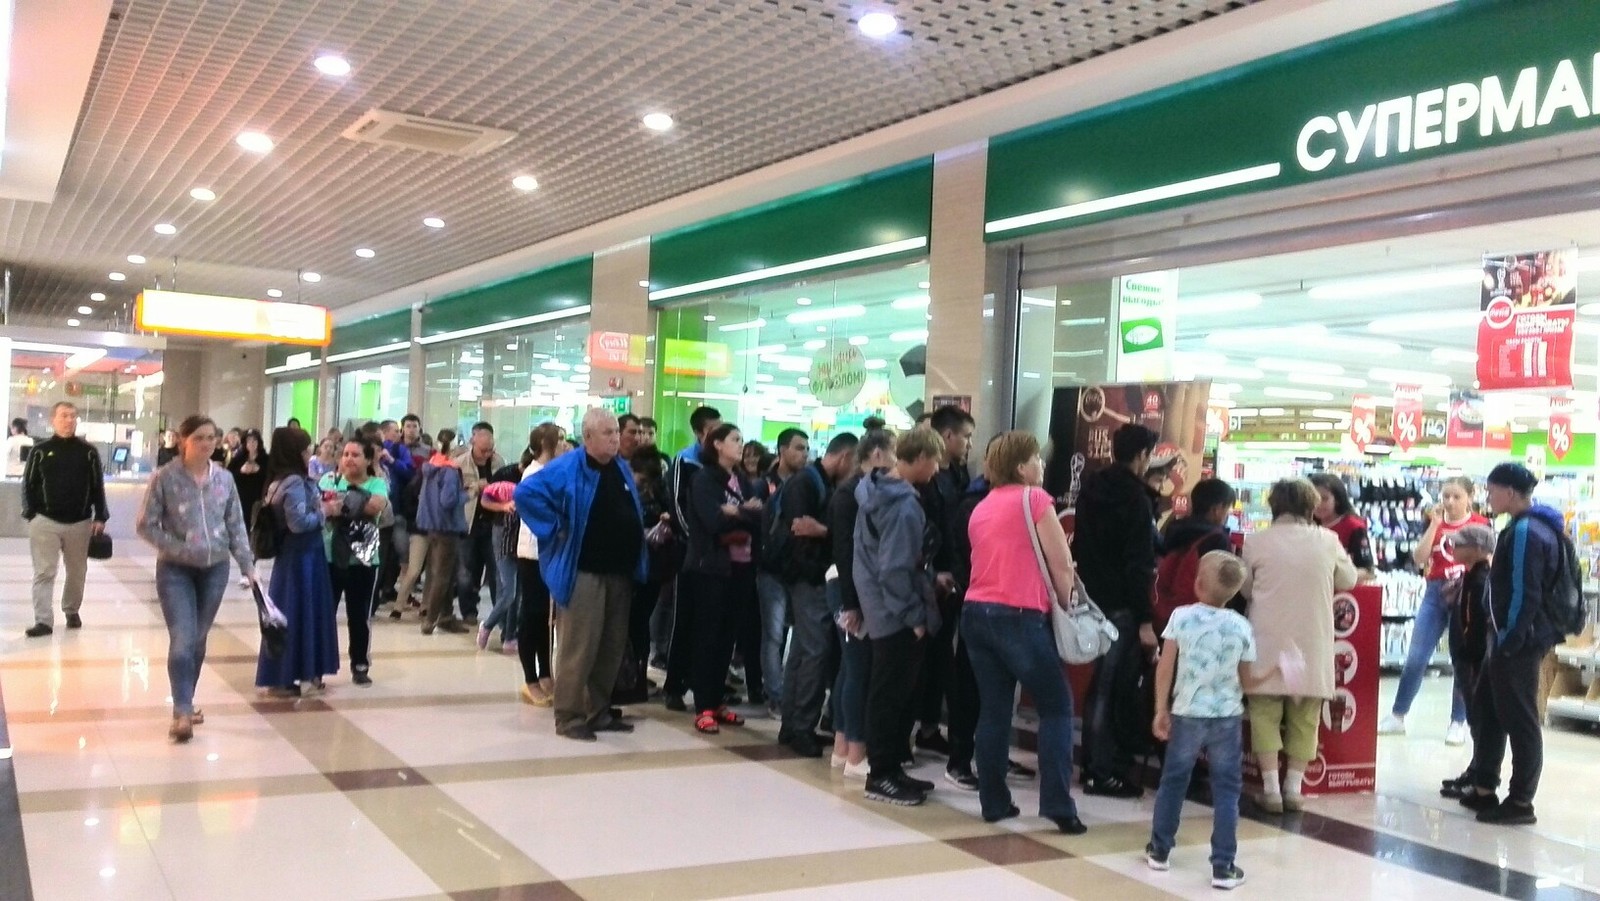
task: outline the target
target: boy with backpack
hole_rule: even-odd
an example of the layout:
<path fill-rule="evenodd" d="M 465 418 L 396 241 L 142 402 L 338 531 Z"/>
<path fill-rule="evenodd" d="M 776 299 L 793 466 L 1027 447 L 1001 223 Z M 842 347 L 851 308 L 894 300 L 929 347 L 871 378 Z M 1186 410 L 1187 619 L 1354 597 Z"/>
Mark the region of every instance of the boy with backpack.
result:
<path fill-rule="evenodd" d="M 1243 560 L 1225 551 L 1210 551 L 1201 558 L 1193 589 L 1199 603 L 1175 609 L 1162 635 L 1165 640 L 1156 673 L 1156 712 L 1152 729 L 1157 738 L 1168 742 L 1155 808 L 1151 838 L 1144 855 L 1150 869 L 1168 871 L 1181 811 L 1195 763 L 1202 749 L 1207 754 L 1213 797 L 1213 831 L 1211 841 L 1212 887 L 1231 890 L 1244 882 L 1244 872 L 1236 865 L 1238 808 L 1242 785 L 1242 717 L 1245 709 L 1241 678 L 1245 664 L 1257 659 L 1252 627 L 1242 615 L 1222 608 L 1245 584 L 1247 571 Z"/>
<path fill-rule="evenodd" d="M 1212 551 L 1232 551 L 1231 536 L 1226 525 L 1237 497 L 1235 490 L 1222 479 L 1208 478 L 1195 484 L 1189 495 L 1191 506 L 1189 515 L 1168 521 L 1161 535 L 1161 558 L 1158 562 L 1153 609 L 1153 623 L 1157 635 L 1162 634 L 1174 609 L 1199 602 L 1194 590 L 1200 559 Z M 1227 606 L 1239 613 L 1244 613 L 1243 597 L 1229 598 Z"/>

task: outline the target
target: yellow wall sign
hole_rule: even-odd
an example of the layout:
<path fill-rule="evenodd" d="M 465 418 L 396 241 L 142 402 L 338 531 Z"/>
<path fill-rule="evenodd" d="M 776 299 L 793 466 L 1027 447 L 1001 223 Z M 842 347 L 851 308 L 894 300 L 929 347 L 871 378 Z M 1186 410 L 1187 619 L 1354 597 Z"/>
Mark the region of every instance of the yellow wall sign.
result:
<path fill-rule="evenodd" d="M 135 321 L 138 328 L 156 332 L 228 339 L 255 340 L 322 347 L 327 345 L 331 337 L 331 315 L 326 308 L 318 306 L 146 289 L 136 299 Z"/>

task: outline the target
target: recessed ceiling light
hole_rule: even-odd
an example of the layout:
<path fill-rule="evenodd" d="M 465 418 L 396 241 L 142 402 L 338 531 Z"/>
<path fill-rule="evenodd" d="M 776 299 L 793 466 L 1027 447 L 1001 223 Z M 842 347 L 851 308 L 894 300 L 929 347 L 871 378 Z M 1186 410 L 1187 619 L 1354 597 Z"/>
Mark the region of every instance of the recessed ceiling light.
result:
<path fill-rule="evenodd" d="M 812 303 L 812 299 L 805 297 L 799 297 L 796 301 L 797 305 L 803 306 L 807 306 Z"/>
<path fill-rule="evenodd" d="M 240 133 L 236 138 L 236 143 L 243 149 L 249 152 L 263 155 L 272 151 L 275 145 L 272 139 L 263 133 L 255 131 L 246 131 Z"/>
<path fill-rule="evenodd" d="M 330 54 L 317 57 L 314 63 L 315 68 L 325 75 L 340 77 L 350 74 L 351 69 L 350 63 L 342 57 Z"/>
<path fill-rule="evenodd" d="M 663 112 L 651 112 L 642 117 L 642 124 L 648 129 L 658 132 L 666 132 L 673 128 L 675 123 L 673 117 Z"/>
<path fill-rule="evenodd" d="M 371 259 L 375 257 L 375 251 L 369 248 L 359 248 L 354 251 L 356 256 L 363 259 Z"/>
<path fill-rule="evenodd" d="M 128 263 L 135 265 L 142 265 L 146 264 L 147 260 L 143 255 L 135 254 L 131 254 L 126 257 Z"/>
<path fill-rule="evenodd" d="M 301 280 L 308 283 L 317 283 L 321 281 L 322 277 L 319 273 L 312 271 L 307 271 L 300 274 Z"/>
<path fill-rule="evenodd" d="M 529 192 L 536 190 L 540 185 L 534 176 L 525 174 L 516 176 L 512 180 L 513 186 L 520 191 Z"/>
<path fill-rule="evenodd" d="M 90 300 L 98 302 L 102 302 L 106 300 L 106 294 L 99 292 L 94 292 L 90 294 Z"/>
<path fill-rule="evenodd" d="M 517 342 L 508 342 L 505 348 L 509 351 L 515 351 L 517 348 Z"/>
<path fill-rule="evenodd" d="M 266 292 L 267 296 L 274 298 L 281 298 L 283 295 L 283 291 L 275 288 L 269 288 Z"/>
<path fill-rule="evenodd" d="M 505 372 L 514 372 L 516 368 L 514 364 L 504 364 L 501 369 Z"/>
<path fill-rule="evenodd" d="M 427 217 L 423 219 L 423 224 L 427 227 L 435 229 L 442 229 L 445 224 L 441 218 L 435 217 Z"/>
<path fill-rule="evenodd" d="M 67 321 L 67 325 L 70 327 L 79 327 L 81 324 L 80 320 L 73 318 L 69 318 Z"/>
<path fill-rule="evenodd" d="M 108 274 L 108 278 L 113 281 L 123 281 L 126 279 L 126 275 L 121 272 L 113 271 Z"/>
<path fill-rule="evenodd" d="M 78 313 L 84 315 L 90 315 L 93 311 L 91 307 L 87 306 L 80 306 L 76 309 Z"/>
<path fill-rule="evenodd" d="M 215 200 L 217 195 L 211 189 L 203 187 L 194 187 L 189 193 L 192 199 L 199 201 L 206 202 Z"/>
<path fill-rule="evenodd" d="M 159 223 L 154 226 L 154 231 L 158 234 L 165 236 L 171 236 L 177 234 L 177 227 L 169 223 Z"/>
<path fill-rule="evenodd" d="M 883 11 L 875 11 L 864 14 L 858 21 L 858 29 L 866 36 L 879 39 L 887 37 L 897 32 L 900 26 L 896 17 L 890 13 Z"/>

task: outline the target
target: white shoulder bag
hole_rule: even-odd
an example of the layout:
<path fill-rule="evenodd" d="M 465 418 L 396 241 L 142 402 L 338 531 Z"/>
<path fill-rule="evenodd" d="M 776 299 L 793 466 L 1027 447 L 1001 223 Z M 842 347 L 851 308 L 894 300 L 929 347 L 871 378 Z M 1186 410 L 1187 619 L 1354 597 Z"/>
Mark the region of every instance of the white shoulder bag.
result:
<path fill-rule="evenodd" d="M 1049 597 L 1053 629 L 1059 657 L 1067 664 L 1078 665 L 1091 663 L 1108 652 L 1120 633 L 1089 597 L 1081 579 L 1077 579 L 1070 609 L 1063 609 L 1059 601 L 1042 548 L 1031 506 L 1031 487 L 1025 487 L 1022 496 L 1023 513 L 1039 569 Z"/>

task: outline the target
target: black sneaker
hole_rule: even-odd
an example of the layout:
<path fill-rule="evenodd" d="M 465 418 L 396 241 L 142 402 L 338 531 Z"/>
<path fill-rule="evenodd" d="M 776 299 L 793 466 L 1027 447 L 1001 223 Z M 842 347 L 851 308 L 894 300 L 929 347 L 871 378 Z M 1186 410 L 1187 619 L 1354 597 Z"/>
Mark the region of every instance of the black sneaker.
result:
<path fill-rule="evenodd" d="M 25 636 L 30 638 L 47 636 L 53 634 L 53 629 L 51 625 L 43 623 L 38 623 L 24 631 Z"/>
<path fill-rule="evenodd" d="M 1158 850 L 1152 842 L 1145 847 L 1145 860 L 1150 869 L 1158 871 L 1168 871 L 1170 867 L 1169 856 L 1171 851 Z"/>
<path fill-rule="evenodd" d="M 935 789 L 935 783 L 929 781 L 916 778 L 902 771 L 898 774 L 896 778 L 908 785 L 925 794 Z"/>
<path fill-rule="evenodd" d="M 945 769 L 945 780 L 959 789 L 970 792 L 979 790 L 979 781 L 970 768 L 958 767 L 953 767 Z"/>
<path fill-rule="evenodd" d="M 920 733 L 916 736 L 915 743 L 916 748 L 946 757 L 950 755 L 951 749 L 948 741 L 943 734 L 936 730 L 926 736 Z"/>
<path fill-rule="evenodd" d="M 1537 823 L 1534 808 L 1530 803 L 1508 799 L 1493 807 L 1486 807 L 1478 812 L 1477 821 L 1485 823 L 1503 825 L 1533 825 Z"/>
<path fill-rule="evenodd" d="M 65 617 L 67 629 L 80 629 L 82 626 L 82 621 L 78 613 L 68 613 Z"/>
<path fill-rule="evenodd" d="M 1008 761 L 1008 777 L 1026 780 L 1035 778 L 1037 774 L 1036 770 L 1014 760 Z"/>
<path fill-rule="evenodd" d="M 1050 818 L 1060 832 L 1067 835 L 1077 836 L 1085 834 L 1088 830 L 1086 826 L 1077 815 L 1069 817 L 1054 817 Z"/>
<path fill-rule="evenodd" d="M 352 680 L 355 685 L 366 687 L 372 685 L 372 680 L 367 670 L 363 669 L 353 669 L 352 674 Z"/>
<path fill-rule="evenodd" d="M 1245 881 L 1245 873 L 1235 865 L 1230 864 L 1226 866 L 1214 866 L 1211 882 L 1213 888 L 1230 890 L 1239 886 Z"/>
<path fill-rule="evenodd" d="M 817 758 L 822 756 L 823 751 L 813 734 L 808 731 L 799 731 L 791 734 L 785 744 L 791 751 L 804 758 Z"/>
<path fill-rule="evenodd" d="M 1499 807 L 1499 798 L 1493 792 L 1484 794 L 1469 790 L 1459 798 L 1459 803 L 1465 808 L 1474 812 L 1480 812 Z"/>
<path fill-rule="evenodd" d="M 1142 797 L 1142 789 L 1115 776 L 1091 776 L 1084 782 L 1084 790 L 1086 794 L 1117 798 L 1134 799 Z"/>
<path fill-rule="evenodd" d="M 686 712 L 687 708 L 686 704 L 682 695 L 668 693 L 664 695 L 664 705 L 665 709 L 675 712 Z"/>
<path fill-rule="evenodd" d="M 983 815 L 983 821 L 990 824 L 1018 817 L 1020 816 L 1020 808 L 1013 804 L 1009 806 L 1008 810 L 999 816 L 991 816 L 987 814 Z"/>
<path fill-rule="evenodd" d="M 865 799 L 901 806 L 919 806 L 926 802 L 926 793 L 896 778 L 890 777 L 869 777 L 864 793 Z"/>
<path fill-rule="evenodd" d="M 1441 781 L 1440 796 L 1447 798 L 1460 799 L 1473 790 L 1472 780 L 1469 776 L 1464 775 L 1453 779 L 1447 779 Z"/>
<path fill-rule="evenodd" d="M 585 723 L 578 723 L 563 729 L 558 728 L 557 734 L 565 738 L 586 742 L 597 742 L 596 732 Z"/>

